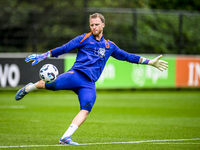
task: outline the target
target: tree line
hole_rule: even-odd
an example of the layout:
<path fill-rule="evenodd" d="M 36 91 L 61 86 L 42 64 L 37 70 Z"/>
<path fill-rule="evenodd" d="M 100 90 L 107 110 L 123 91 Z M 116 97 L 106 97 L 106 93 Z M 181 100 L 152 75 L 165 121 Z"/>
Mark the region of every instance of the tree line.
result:
<path fill-rule="evenodd" d="M 131 0 L 125 1 L 115 0 L 117 1 L 109 0 L 96 1 L 88 0 L 50 0 L 46 1 L 32 0 L 26 1 L 28 0 L 2 0 L 0 7 L 1 8 L 0 15 L 0 52 L 44 52 L 59 46 L 67 42 L 76 36 L 84 33 L 89 32 L 88 19 L 90 12 L 86 12 L 87 8 L 129 8 L 141 11 L 134 13 L 128 13 L 102 12 L 106 19 L 106 26 L 104 30 L 105 38 L 115 42 L 119 47 L 129 52 L 142 53 L 182 54 L 199 54 L 200 52 L 199 35 L 200 27 L 198 26 L 200 18 L 199 12 L 200 8 L 200 2 L 196 0 L 165 0 L 161 1 L 151 0 Z M 144 10 L 149 10 L 149 13 L 141 12 Z M 163 11 L 166 13 L 159 13 Z"/>

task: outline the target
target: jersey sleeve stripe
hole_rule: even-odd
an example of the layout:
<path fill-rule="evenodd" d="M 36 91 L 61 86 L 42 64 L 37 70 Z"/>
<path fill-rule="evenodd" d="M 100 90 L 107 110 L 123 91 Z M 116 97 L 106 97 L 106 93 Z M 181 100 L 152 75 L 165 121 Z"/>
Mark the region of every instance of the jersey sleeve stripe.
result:
<path fill-rule="evenodd" d="M 107 40 L 108 41 L 112 43 L 117 46 L 113 41 Z"/>
<path fill-rule="evenodd" d="M 81 43 L 86 39 L 93 33 L 91 31 L 89 34 L 88 32 L 80 42 Z"/>

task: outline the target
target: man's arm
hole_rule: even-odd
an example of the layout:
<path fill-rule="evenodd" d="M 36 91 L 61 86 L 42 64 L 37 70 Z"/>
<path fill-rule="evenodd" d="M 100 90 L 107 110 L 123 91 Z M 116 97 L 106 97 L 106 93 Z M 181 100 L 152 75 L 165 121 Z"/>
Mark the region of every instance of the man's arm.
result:
<path fill-rule="evenodd" d="M 139 56 L 138 55 L 129 53 L 121 49 L 116 46 L 115 49 L 115 50 L 112 55 L 115 58 L 119 60 L 128 61 L 128 62 L 141 64 L 150 65 L 154 67 L 159 69 L 161 71 L 166 70 L 168 67 L 168 63 L 165 61 L 159 59 L 163 56 L 161 55 L 160 55 L 157 57 L 151 60 L 152 59 L 149 59 Z"/>
<path fill-rule="evenodd" d="M 115 45 L 115 49 L 112 54 L 111 56 L 115 58 L 116 59 L 129 62 L 132 63 L 137 63 L 138 64 L 141 57 L 141 56 L 134 54 L 129 53 L 121 49 Z"/>
<path fill-rule="evenodd" d="M 73 39 L 67 43 L 61 46 L 51 50 L 45 53 L 38 55 L 40 54 L 33 54 L 28 56 L 25 60 L 27 63 L 31 61 L 33 61 L 32 64 L 33 65 L 34 65 L 47 58 L 54 57 L 58 57 L 60 55 L 67 53 L 72 50 L 78 48 L 81 44 L 80 42 L 84 36 L 85 35 L 80 35 L 82 36 L 79 36 Z"/>

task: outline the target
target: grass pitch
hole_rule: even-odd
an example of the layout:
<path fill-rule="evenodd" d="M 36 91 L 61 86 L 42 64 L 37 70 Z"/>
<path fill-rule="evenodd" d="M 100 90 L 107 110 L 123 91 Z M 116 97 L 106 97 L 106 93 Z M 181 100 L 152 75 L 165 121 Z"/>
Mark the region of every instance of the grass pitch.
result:
<path fill-rule="evenodd" d="M 45 149 L 94 149 L 125 150 L 134 149 L 139 150 L 150 149 L 154 150 L 167 149 L 190 150 L 200 149 L 200 91 L 178 91 L 97 91 L 97 99 L 92 111 L 85 122 L 75 133 L 72 137 L 74 141 L 83 144 L 78 146 L 60 146 L 58 142 L 60 138 L 69 126 L 72 120 L 79 110 L 79 105 L 77 97 L 73 92 L 67 91 L 59 91 L 55 92 L 42 90 L 36 92 L 30 93 L 21 100 L 17 102 L 14 98 L 16 91 L 0 91 L 0 149 Z"/>

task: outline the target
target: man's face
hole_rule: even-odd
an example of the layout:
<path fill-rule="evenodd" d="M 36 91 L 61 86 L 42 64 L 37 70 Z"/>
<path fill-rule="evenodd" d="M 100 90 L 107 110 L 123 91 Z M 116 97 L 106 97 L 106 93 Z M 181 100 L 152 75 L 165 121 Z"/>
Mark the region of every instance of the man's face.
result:
<path fill-rule="evenodd" d="M 94 36 L 97 36 L 103 32 L 103 29 L 105 25 L 104 22 L 103 24 L 101 20 L 98 16 L 97 18 L 91 18 L 90 21 L 90 28 Z"/>

